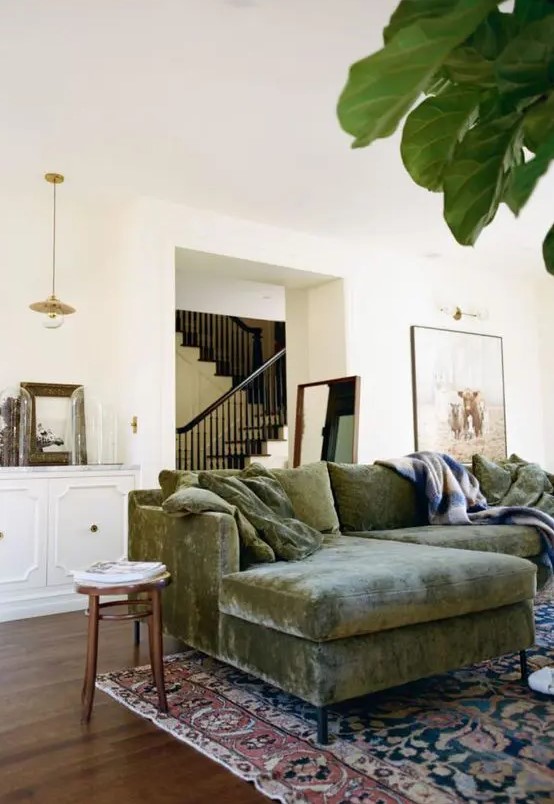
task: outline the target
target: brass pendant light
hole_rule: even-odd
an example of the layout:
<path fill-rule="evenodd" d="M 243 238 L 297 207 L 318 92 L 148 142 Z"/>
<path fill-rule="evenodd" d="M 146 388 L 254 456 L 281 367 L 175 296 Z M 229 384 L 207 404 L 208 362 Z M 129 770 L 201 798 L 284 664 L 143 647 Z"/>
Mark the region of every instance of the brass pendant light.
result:
<path fill-rule="evenodd" d="M 46 300 L 30 304 L 30 309 L 45 315 L 43 325 L 47 328 L 58 328 L 64 323 L 64 316 L 75 312 L 75 308 L 63 302 L 55 296 L 56 245 L 56 186 L 64 181 L 64 176 L 56 173 L 47 173 L 44 178 L 48 182 L 53 185 L 53 226 L 52 249 L 52 293 Z"/>

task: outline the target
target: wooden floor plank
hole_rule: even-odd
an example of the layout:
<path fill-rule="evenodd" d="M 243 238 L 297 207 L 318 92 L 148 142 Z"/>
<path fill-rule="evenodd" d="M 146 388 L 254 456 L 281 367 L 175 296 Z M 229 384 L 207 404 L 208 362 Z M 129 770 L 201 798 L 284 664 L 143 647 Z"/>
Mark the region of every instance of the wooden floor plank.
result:
<path fill-rule="evenodd" d="M 193 749 L 180 742 L 97 690 L 91 722 L 86 726 L 80 724 L 80 692 L 83 678 L 86 640 L 86 619 L 81 611 L 0 624 L 0 803 L 28 802 L 43 804 L 130 804 L 146 802 L 150 804 L 206 804 L 211 801 L 226 804 L 259 804 L 267 800 L 250 785 Z M 133 644 L 131 623 L 105 623 L 100 626 L 98 672 L 149 663 L 146 638 L 137 649 Z M 180 645 L 168 639 L 164 647 L 166 653 L 177 651 Z"/>

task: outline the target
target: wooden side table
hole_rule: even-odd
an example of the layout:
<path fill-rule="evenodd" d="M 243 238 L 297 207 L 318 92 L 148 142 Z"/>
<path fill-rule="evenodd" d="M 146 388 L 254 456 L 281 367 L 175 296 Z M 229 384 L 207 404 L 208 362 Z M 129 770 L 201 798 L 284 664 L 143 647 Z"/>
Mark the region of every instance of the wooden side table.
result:
<path fill-rule="evenodd" d="M 153 675 L 158 694 L 159 710 L 167 713 L 163 665 L 161 590 L 171 582 L 171 574 L 166 572 L 152 579 L 135 583 L 123 583 L 111 585 L 76 584 L 75 591 L 89 596 L 87 650 L 85 676 L 81 695 L 82 709 L 81 722 L 89 722 L 94 698 L 97 667 L 98 637 L 99 620 L 138 620 L 146 619 L 148 624 L 150 657 Z M 126 595 L 144 593 L 140 599 L 100 602 L 101 595 Z M 120 613 L 102 613 L 102 610 L 125 605 L 127 611 Z"/>

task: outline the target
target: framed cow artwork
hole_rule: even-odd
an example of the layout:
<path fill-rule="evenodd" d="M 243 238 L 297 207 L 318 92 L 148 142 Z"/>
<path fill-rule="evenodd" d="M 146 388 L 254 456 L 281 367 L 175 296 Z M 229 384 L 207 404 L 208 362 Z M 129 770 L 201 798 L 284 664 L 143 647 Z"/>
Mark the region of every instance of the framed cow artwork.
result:
<path fill-rule="evenodd" d="M 505 458 L 507 454 L 502 337 L 420 326 L 411 326 L 412 375 L 415 445 L 416 451 L 434 451 L 447 453 L 462 463 L 470 463 L 472 454 L 478 453 L 492 460 Z"/>

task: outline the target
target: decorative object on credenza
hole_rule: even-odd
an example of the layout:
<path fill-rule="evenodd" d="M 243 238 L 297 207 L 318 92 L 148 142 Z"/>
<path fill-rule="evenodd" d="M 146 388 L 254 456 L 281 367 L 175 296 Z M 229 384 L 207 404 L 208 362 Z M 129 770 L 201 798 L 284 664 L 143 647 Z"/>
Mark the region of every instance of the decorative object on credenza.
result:
<path fill-rule="evenodd" d="M 45 300 L 33 303 L 29 305 L 31 309 L 45 315 L 43 325 L 47 328 L 53 329 L 61 326 L 64 322 L 64 316 L 75 312 L 75 308 L 63 302 L 55 296 L 56 266 L 56 186 L 64 181 L 64 176 L 56 173 L 47 173 L 44 178 L 53 185 L 53 223 L 52 246 L 52 293 Z"/>
<path fill-rule="evenodd" d="M 65 465 L 73 462 L 72 453 L 74 439 L 79 445 L 79 463 L 86 464 L 86 439 L 84 409 L 79 407 L 79 400 L 74 411 L 71 400 L 73 393 L 82 386 L 71 384 L 55 384 L 22 382 L 21 387 L 29 393 L 31 400 L 31 409 L 30 424 L 26 437 L 28 441 L 28 464 L 33 465 Z M 79 429 L 77 435 L 73 431 L 74 425 Z"/>
<path fill-rule="evenodd" d="M 113 408 L 94 395 L 85 386 L 78 386 L 71 396 L 72 440 L 70 462 L 75 465 L 111 465 L 118 464 L 117 447 L 117 417 Z"/>
<path fill-rule="evenodd" d="M 30 396 L 26 391 L 16 387 L 9 387 L 0 392 L 0 466 L 6 467 L 24 465 L 27 461 L 27 455 L 25 434 L 29 427 L 30 407 Z"/>
<path fill-rule="evenodd" d="M 461 462 L 470 462 L 473 454 L 478 453 L 494 460 L 506 457 L 506 440 L 502 337 L 427 327 L 411 326 L 411 335 L 415 446 L 418 451 L 426 450 L 448 453 Z"/>

